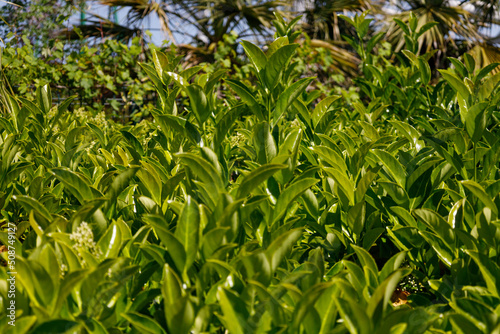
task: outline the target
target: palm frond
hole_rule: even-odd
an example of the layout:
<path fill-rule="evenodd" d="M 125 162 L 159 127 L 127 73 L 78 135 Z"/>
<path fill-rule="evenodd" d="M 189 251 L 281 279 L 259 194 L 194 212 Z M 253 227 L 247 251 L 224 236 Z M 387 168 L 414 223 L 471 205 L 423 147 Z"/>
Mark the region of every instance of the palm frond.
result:
<path fill-rule="evenodd" d="M 408 24 L 411 11 L 418 19 L 418 23 L 417 30 L 426 24 L 432 22 L 438 22 L 438 24 L 424 33 L 419 40 L 419 52 L 427 52 L 433 49 L 439 49 L 445 51 L 450 43 L 454 45 L 456 39 L 462 39 L 470 43 L 474 43 L 481 40 L 481 36 L 478 32 L 476 27 L 471 20 L 471 13 L 459 6 L 437 5 L 431 6 L 425 1 L 421 2 L 413 1 L 412 4 L 420 3 L 421 5 L 415 7 L 411 10 L 406 11 L 390 16 L 390 18 L 397 18 Z M 396 52 L 401 50 L 405 44 L 404 33 L 400 28 L 392 19 L 387 28 L 387 38 L 395 47 Z"/>
<path fill-rule="evenodd" d="M 54 32 L 52 37 L 57 38 L 63 38 L 69 40 L 77 40 L 83 38 L 111 38 L 128 42 L 128 41 L 137 36 L 141 36 L 143 32 L 138 28 L 131 28 L 115 23 L 112 21 L 96 14 L 91 14 L 93 17 L 87 20 L 87 24 L 81 25 L 76 25 L 70 28 L 59 30 Z"/>
<path fill-rule="evenodd" d="M 484 42 L 477 45 L 467 52 L 474 57 L 476 64 L 476 69 L 480 69 L 490 64 L 495 63 L 500 63 L 500 48 L 488 43 Z M 495 72 L 498 72 L 498 69 L 495 69 Z"/>
<path fill-rule="evenodd" d="M 381 1 L 353 0 L 328 0 L 326 1 L 315 1 L 307 7 L 304 2 L 304 7 L 301 13 L 304 15 L 305 19 L 301 26 L 302 30 L 313 38 L 328 40 L 334 40 L 338 41 L 342 40 L 341 35 L 346 33 L 353 34 L 354 32 L 353 28 L 347 24 L 342 20 L 338 18 L 338 14 L 359 13 L 369 10 L 375 14 L 380 12 L 381 6 Z"/>
<path fill-rule="evenodd" d="M 157 16 L 162 30 L 170 40 L 175 44 L 176 42 L 172 31 L 170 28 L 170 21 L 165 8 L 165 3 L 160 3 L 155 1 L 143 0 L 100 0 L 100 3 L 107 6 L 126 8 L 129 10 L 127 16 L 128 24 L 133 25 L 141 22 L 149 15 L 153 14 Z"/>

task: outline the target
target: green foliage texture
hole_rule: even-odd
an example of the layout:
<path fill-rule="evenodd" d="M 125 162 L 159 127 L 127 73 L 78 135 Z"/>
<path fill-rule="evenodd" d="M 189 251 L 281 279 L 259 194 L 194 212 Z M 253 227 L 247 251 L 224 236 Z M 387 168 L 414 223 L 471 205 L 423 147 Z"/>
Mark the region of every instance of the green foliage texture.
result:
<path fill-rule="evenodd" d="M 293 22 L 276 19 L 277 38 L 264 51 L 250 42 L 242 42 L 252 72 L 242 77 L 224 69 L 204 72 L 201 67 L 180 68 L 180 58 L 153 50 L 152 61 L 140 64 L 158 93 L 158 104 L 151 112 L 154 118 L 134 125 L 120 125 L 101 117 L 84 117 L 71 111 L 71 98 L 53 107 L 50 85 L 40 86 L 33 99 L 9 94 L 2 86 L 0 129 L 0 175 L 1 243 L 15 248 L 17 326 L 9 326 L 5 311 L 9 303 L 6 266 L 0 270 L 0 329 L 1 333 L 307 333 L 495 333 L 500 331 L 500 220 L 500 169 L 499 90 L 500 74 L 495 74 L 496 64 L 477 70 L 472 56 L 449 60 L 454 66 L 433 77 L 427 61 L 431 54 L 415 55 L 419 36 L 429 27 L 418 28 L 414 17 L 407 23 L 397 22 L 406 33 L 406 46 L 396 67 L 378 52 L 380 36 L 365 37 L 370 21 L 362 15 L 344 19 L 358 31 L 348 41 L 360 56 L 362 75 L 354 80 L 360 100 L 344 92 L 340 96 L 316 89 L 315 78 L 302 75 Z M 408 291 L 407 302 L 399 305 L 390 299 L 401 289 Z M 17 225 L 16 239 L 8 239 L 7 223 Z"/>

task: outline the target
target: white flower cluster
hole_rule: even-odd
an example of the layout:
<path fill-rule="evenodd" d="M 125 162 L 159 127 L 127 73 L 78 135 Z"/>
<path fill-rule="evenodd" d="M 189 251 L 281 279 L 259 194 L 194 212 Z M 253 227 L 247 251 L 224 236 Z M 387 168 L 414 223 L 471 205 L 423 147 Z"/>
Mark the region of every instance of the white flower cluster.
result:
<path fill-rule="evenodd" d="M 51 108 L 47 114 L 47 118 L 50 119 L 54 118 L 56 116 L 57 112 L 57 106 L 56 108 L 55 106 Z"/>
<path fill-rule="evenodd" d="M 247 142 L 248 142 L 247 138 L 242 134 L 238 132 L 233 136 L 231 138 L 231 147 L 240 147 L 238 146 L 243 145 Z"/>
<path fill-rule="evenodd" d="M 93 233 L 89 226 L 86 222 L 82 222 L 78 228 L 77 226 L 76 232 L 73 232 L 70 236 L 70 240 L 76 241 L 73 247 L 78 251 L 82 249 L 88 251 L 96 257 L 99 258 L 102 253 L 95 242 L 93 237 Z M 81 253 L 78 252 L 78 255 L 81 257 Z"/>
<path fill-rule="evenodd" d="M 108 127 L 108 124 L 106 116 L 104 111 L 100 112 L 96 115 L 96 116 L 92 118 L 92 121 L 96 123 L 99 127 L 106 128 Z"/>
<path fill-rule="evenodd" d="M 402 290 L 405 291 L 409 291 L 407 290 L 414 291 L 420 291 L 422 288 L 421 284 L 419 283 L 413 275 L 408 275 L 410 276 L 406 276 L 399 284 Z"/>
<path fill-rule="evenodd" d="M 68 266 L 67 268 L 66 264 L 62 263 L 60 266 L 60 277 L 61 279 L 64 278 L 65 275 L 68 270 Z"/>
<path fill-rule="evenodd" d="M 300 121 L 296 118 L 291 122 L 290 126 L 294 128 L 300 128 L 301 126 L 301 125 Z"/>
<path fill-rule="evenodd" d="M 90 154 L 90 152 L 95 145 L 97 144 L 96 141 L 92 141 L 89 146 L 85 148 L 86 153 L 89 154 Z"/>
<path fill-rule="evenodd" d="M 83 106 L 79 108 L 74 110 L 74 116 L 79 119 L 86 119 L 88 115 L 88 114 Z"/>

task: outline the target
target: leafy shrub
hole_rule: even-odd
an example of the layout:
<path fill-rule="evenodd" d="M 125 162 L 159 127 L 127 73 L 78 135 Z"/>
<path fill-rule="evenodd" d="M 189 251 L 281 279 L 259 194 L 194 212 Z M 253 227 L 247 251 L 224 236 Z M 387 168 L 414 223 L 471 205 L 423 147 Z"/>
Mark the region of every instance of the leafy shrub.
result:
<path fill-rule="evenodd" d="M 159 104 L 152 112 L 155 121 L 133 125 L 101 124 L 92 119 L 85 120 L 67 111 L 70 99 L 53 108 L 49 85 L 39 88 L 34 100 L 6 95 L 3 104 L 7 116 L 1 118 L 2 169 L 0 182 L 2 222 L 17 225 L 16 254 L 17 287 L 16 302 L 18 319 L 14 332 L 151 333 L 278 333 L 407 333 L 444 332 L 491 333 L 499 330 L 499 229 L 500 185 L 498 109 L 500 75 L 491 73 L 496 64 L 476 72 L 473 57 L 451 60 L 455 68 L 442 71 L 439 80 L 431 78 L 427 55 L 417 55 L 410 49 L 418 35 L 415 21 L 409 21 L 406 51 L 399 67 L 374 54 L 378 37 L 365 42 L 362 30 L 370 23 L 363 15 L 347 20 L 358 30 L 358 41 L 350 41 L 360 55 L 363 75 L 354 81 L 359 86 L 360 101 L 330 94 L 317 102 L 322 93 L 307 88 L 316 80 L 297 71 L 294 23 L 281 20 L 276 38 L 265 52 L 249 42 L 242 43 L 252 68 L 252 76 L 243 79 L 227 78 L 225 69 L 200 74 L 201 66 L 177 71 L 180 58 L 154 50 L 152 64 L 141 64 L 158 92 Z M 395 290 L 402 285 L 408 292 L 406 304 L 391 303 Z M 8 305 L 7 283 L 0 285 L 2 313 Z M 14 331 L 2 315 L 2 332 Z M 9 245 L 7 232 L 0 233 L 2 244 Z M 8 278 L 7 270 L 1 270 L 2 283 Z"/>
<path fill-rule="evenodd" d="M 105 110 L 116 115 L 119 110 L 121 114 L 131 115 L 135 119 L 149 115 L 149 110 L 154 107 L 153 98 L 154 89 L 138 65 L 138 60 L 145 61 L 146 54 L 136 38 L 130 46 L 110 39 L 93 47 L 84 44 L 79 50 L 66 50 L 63 42 L 57 42 L 51 47 L 42 48 L 42 55 L 36 54 L 32 45 L 26 38 L 23 47 L 4 47 L 1 60 L 4 74 L 16 93 L 21 95 L 33 97 L 37 88 L 44 85 L 50 85 L 54 98 L 58 101 L 77 93 L 79 105 L 98 111 Z"/>

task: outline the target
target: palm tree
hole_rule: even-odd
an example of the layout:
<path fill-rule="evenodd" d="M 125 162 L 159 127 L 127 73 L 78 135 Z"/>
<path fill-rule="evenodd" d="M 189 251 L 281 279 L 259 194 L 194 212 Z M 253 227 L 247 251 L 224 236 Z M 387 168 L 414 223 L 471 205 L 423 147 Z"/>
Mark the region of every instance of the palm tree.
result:
<path fill-rule="evenodd" d="M 452 6 L 448 0 L 407 0 L 394 3 L 399 13 L 389 16 L 398 19 L 408 24 L 411 12 L 418 18 L 418 23 L 417 30 L 426 24 L 432 22 L 438 22 L 438 24 L 424 33 L 418 42 L 418 50 L 421 52 L 428 52 L 435 48 L 445 55 L 450 47 L 457 49 L 456 40 L 462 40 L 471 45 L 481 39 L 476 26 L 473 21 L 473 13 L 469 12 L 462 6 Z M 388 39 L 395 47 L 395 51 L 400 51 L 403 47 L 405 43 L 404 34 L 400 27 L 392 20 L 390 20 L 387 35 Z"/>
<path fill-rule="evenodd" d="M 417 43 L 419 52 L 428 52 L 436 49 L 435 66 L 440 67 L 447 56 L 457 57 L 467 52 L 475 57 L 476 67 L 480 68 L 500 60 L 500 50 L 496 45 L 500 40 L 500 35 L 496 37 L 487 36 L 481 32 L 481 28 L 489 28 L 500 23 L 496 18 L 496 14 L 500 8 L 500 1 L 464 0 L 458 5 L 453 5 L 449 0 L 407 0 L 392 3 L 399 12 L 389 18 L 397 18 L 407 23 L 412 12 L 418 19 L 418 25 L 417 30 L 429 22 L 438 22 L 438 24 L 424 33 Z M 396 52 L 401 50 L 405 43 L 403 31 L 392 19 L 387 28 L 387 38 L 394 46 Z"/>
<path fill-rule="evenodd" d="M 353 28 L 343 20 L 338 18 L 338 14 L 359 13 L 370 9 L 374 13 L 378 13 L 381 6 L 381 1 L 357 0 L 304 0 L 295 2 L 295 8 L 297 12 L 304 15 L 304 21 L 301 27 L 304 32 L 308 34 L 311 38 L 332 41 L 341 41 L 341 35 L 346 33 L 350 35 L 354 34 Z"/>
<path fill-rule="evenodd" d="M 100 0 L 100 3 L 116 10 L 123 8 L 128 8 L 127 19 L 127 24 L 130 26 L 136 26 L 142 22 L 147 17 L 151 15 L 155 16 L 159 20 L 162 31 L 165 33 L 169 40 L 175 43 L 175 39 L 170 26 L 169 18 L 167 14 L 168 10 L 168 5 L 164 2 L 159 2 L 147 0 Z"/>
<path fill-rule="evenodd" d="M 154 16 L 159 20 L 161 27 L 169 41 L 176 44 L 175 33 L 179 35 L 188 36 L 199 44 L 206 46 L 222 41 L 224 35 L 236 30 L 241 37 L 270 35 L 270 23 L 274 17 L 273 12 L 280 11 L 282 7 L 286 6 L 286 2 L 266 0 L 174 0 L 165 1 L 145 0 L 99 0 L 101 4 L 117 10 L 123 9 L 127 11 L 127 20 L 126 25 L 122 25 L 95 14 L 90 13 L 90 18 L 84 26 L 77 26 L 86 36 L 97 37 L 103 36 L 115 38 L 128 39 L 137 35 L 143 21 L 147 18 Z"/>

